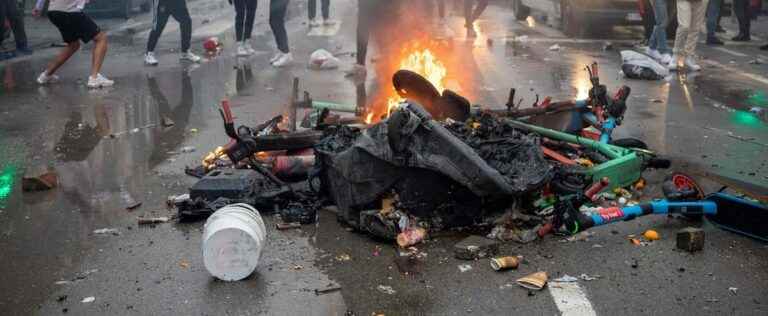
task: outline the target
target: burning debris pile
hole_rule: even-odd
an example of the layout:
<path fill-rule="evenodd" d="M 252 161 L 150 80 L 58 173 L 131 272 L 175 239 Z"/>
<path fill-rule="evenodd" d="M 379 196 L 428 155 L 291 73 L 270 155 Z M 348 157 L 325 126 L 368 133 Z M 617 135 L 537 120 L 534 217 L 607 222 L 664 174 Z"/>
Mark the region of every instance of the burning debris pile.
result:
<path fill-rule="evenodd" d="M 394 237 L 398 223 L 422 222 L 431 229 L 439 229 L 489 224 L 504 206 L 526 193 L 541 188 L 552 175 L 552 166 L 544 160 L 536 135 L 528 135 L 489 116 L 480 122 L 469 122 L 470 128 L 458 122 L 445 123 L 437 122 L 417 103 L 405 103 L 386 120 L 363 130 L 342 127 L 332 130 L 316 147 L 319 163 L 317 167 L 323 184 L 321 192 L 340 208 L 340 219 L 355 227 L 381 237 Z M 395 206 L 384 209 L 381 202 L 388 197 L 393 197 Z M 392 216 L 392 207 L 401 216 Z"/>

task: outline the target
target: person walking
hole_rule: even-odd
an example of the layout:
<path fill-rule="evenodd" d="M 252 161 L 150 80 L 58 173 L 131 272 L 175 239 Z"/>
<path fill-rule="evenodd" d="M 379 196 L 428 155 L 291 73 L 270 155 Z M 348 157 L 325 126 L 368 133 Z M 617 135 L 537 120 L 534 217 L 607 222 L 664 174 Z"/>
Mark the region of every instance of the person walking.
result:
<path fill-rule="evenodd" d="M 94 40 L 90 75 L 87 82 L 88 88 L 95 88 L 106 87 L 114 85 L 114 81 L 107 78 L 100 73 L 101 68 L 108 49 L 108 43 L 107 36 L 90 17 L 82 12 L 87 0 L 50 0 L 48 11 L 48 18 L 59 30 L 66 45 L 42 73 L 37 77 L 37 82 L 42 85 L 58 81 L 58 76 L 54 73 L 78 51 L 81 46 L 80 42 L 87 43 Z M 46 0 L 38 0 L 33 10 L 33 16 L 40 16 Z"/>
<path fill-rule="evenodd" d="M 488 5 L 489 4 L 489 0 L 464 0 L 465 26 L 467 30 L 467 37 L 476 37 L 477 35 L 474 29 L 474 23 L 482 14 Z"/>
<path fill-rule="evenodd" d="M 717 30 L 719 26 L 719 22 L 721 14 L 721 9 L 723 4 L 723 0 L 709 0 L 706 16 L 707 18 L 706 23 L 707 35 L 706 44 L 709 45 L 725 45 L 716 35 Z"/>
<path fill-rule="evenodd" d="M 190 51 L 190 47 L 192 28 L 192 21 L 187 6 L 186 0 L 153 0 L 153 22 L 147 45 L 147 49 L 144 60 L 145 64 L 153 66 L 159 64 L 154 52 L 160 36 L 161 36 L 170 16 L 173 16 L 180 26 L 181 40 L 181 51 L 180 60 L 193 62 L 195 63 L 200 62 L 201 58 Z"/>
<path fill-rule="evenodd" d="M 249 41 L 251 39 L 257 7 L 257 0 L 229 0 L 230 4 L 233 4 L 236 12 L 235 19 L 235 26 L 236 40 L 238 44 L 236 51 L 237 56 L 248 56 L 252 55 L 256 52 L 252 47 Z"/>
<path fill-rule="evenodd" d="M 309 27 L 317 27 L 322 24 L 316 20 L 317 0 L 308 0 L 308 9 Z M 330 0 L 320 0 L 321 4 L 321 9 L 323 22 L 322 25 L 329 25 L 332 23 L 329 19 L 330 15 Z"/>
<path fill-rule="evenodd" d="M 668 10 L 668 5 L 667 0 L 653 0 L 652 2 L 655 24 L 650 38 L 648 42 L 648 48 L 646 52 L 648 55 L 664 64 L 668 64 L 672 59 L 669 53 L 667 42 Z"/>
<path fill-rule="evenodd" d="M 734 0 L 733 5 L 735 14 L 737 18 L 739 27 L 739 31 L 738 35 L 732 38 L 733 41 L 744 42 L 751 41 L 750 29 L 751 27 L 751 15 L 750 0 Z"/>
<path fill-rule="evenodd" d="M 274 35 L 278 50 L 278 53 L 270 60 L 270 64 L 275 67 L 283 67 L 288 65 L 293 61 L 293 57 L 290 51 L 288 37 L 285 25 L 285 20 L 290 0 L 270 0 L 269 23 Z"/>
<path fill-rule="evenodd" d="M 675 41 L 672 60 L 669 63 L 669 68 L 672 72 L 677 70 L 680 62 L 683 61 L 685 67 L 693 71 L 698 71 L 702 68 L 696 63 L 694 58 L 696 46 L 699 38 L 699 28 L 703 25 L 709 0 L 677 0 L 677 4 L 678 26 Z"/>
<path fill-rule="evenodd" d="M 16 0 L 0 0 L 0 25 L 0 45 L 3 42 L 4 24 L 3 22 L 7 19 L 11 29 L 13 31 L 16 44 L 16 52 L 21 54 L 28 55 L 32 53 L 32 51 L 28 46 L 23 17 L 18 7 Z"/>

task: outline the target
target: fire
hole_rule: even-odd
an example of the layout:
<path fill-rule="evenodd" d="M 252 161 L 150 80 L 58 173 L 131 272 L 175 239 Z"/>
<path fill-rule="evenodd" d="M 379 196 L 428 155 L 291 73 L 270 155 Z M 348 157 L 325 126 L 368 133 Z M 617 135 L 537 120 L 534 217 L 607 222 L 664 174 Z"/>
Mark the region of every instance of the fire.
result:
<path fill-rule="evenodd" d="M 366 116 L 365 123 L 367 124 L 371 124 L 374 116 L 374 114 L 375 113 L 371 112 Z"/>
<path fill-rule="evenodd" d="M 447 75 L 447 69 L 443 63 L 436 57 L 430 49 L 425 49 L 420 51 L 416 51 L 410 54 L 400 62 L 400 69 L 413 71 L 421 75 L 425 78 L 441 93 L 445 88 L 445 79 Z M 395 93 L 394 95 L 388 98 L 387 105 L 387 115 L 397 108 L 404 99 Z"/>

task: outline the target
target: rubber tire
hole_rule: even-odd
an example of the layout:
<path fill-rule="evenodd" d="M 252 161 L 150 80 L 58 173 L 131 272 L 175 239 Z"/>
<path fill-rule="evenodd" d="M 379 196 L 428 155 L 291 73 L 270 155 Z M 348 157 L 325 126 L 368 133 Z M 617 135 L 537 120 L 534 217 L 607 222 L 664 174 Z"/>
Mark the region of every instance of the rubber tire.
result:
<path fill-rule="evenodd" d="M 559 172 L 551 182 L 550 180 L 550 190 L 557 195 L 562 196 L 576 194 L 582 194 L 589 184 L 583 173 L 579 171 L 578 167 L 562 167 L 565 169 L 557 171 Z M 568 180 L 574 180 L 580 178 L 579 184 Z"/>
<path fill-rule="evenodd" d="M 512 3 L 512 9 L 514 13 L 516 19 L 520 21 L 525 20 L 526 20 L 529 15 L 530 15 L 530 11 L 531 11 L 529 7 L 524 5 L 521 0 L 513 0 Z"/>
<path fill-rule="evenodd" d="M 626 148 L 636 148 L 643 149 L 647 150 L 648 148 L 647 144 L 641 140 L 633 138 L 624 138 L 622 139 L 616 139 L 611 141 L 610 144 L 613 145 Z"/>

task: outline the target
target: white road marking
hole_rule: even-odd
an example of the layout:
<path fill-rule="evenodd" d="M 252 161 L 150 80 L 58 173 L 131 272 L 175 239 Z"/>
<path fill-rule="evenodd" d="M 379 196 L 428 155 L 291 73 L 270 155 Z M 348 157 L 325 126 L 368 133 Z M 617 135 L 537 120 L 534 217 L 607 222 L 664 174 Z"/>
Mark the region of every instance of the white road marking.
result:
<path fill-rule="evenodd" d="M 549 291 L 558 309 L 563 316 L 595 316 L 597 315 L 586 295 L 577 282 L 550 282 L 548 286 Z"/>
<path fill-rule="evenodd" d="M 722 68 L 732 73 L 734 73 L 755 81 L 763 83 L 768 85 L 768 78 L 758 75 L 746 72 L 742 70 L 722 64 L 718 62 L 713 60 L 708 59 L 702 61 L 703 63 Z"/>
<path fill-rule="evenodd" d="M 713 49 L 730 54 L 734 56 L 741 57 L 746 57 L 749 55 L 738 52 L 722 47 L 714 47 Z"/>
<path fill-rule="evenodd" d="M 341 21 L 334 20 L 332 25 L 324 25 L 317 27 L 312 28 L 307 35 L 310 36 L 321 36 L 326 37 L 335 36 L 339 31 L 341 27 Z"/>

